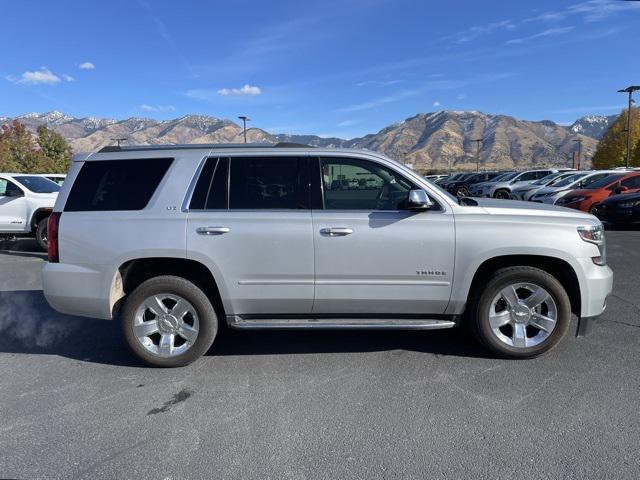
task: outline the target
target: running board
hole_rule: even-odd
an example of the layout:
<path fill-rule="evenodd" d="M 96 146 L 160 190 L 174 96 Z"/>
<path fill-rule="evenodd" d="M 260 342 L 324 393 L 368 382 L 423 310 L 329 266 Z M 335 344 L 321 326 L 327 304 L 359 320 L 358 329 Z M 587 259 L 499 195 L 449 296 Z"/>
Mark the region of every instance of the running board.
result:
<path fill-rule="evenodd" d="M 236 329 L 339 329 L 393 330 L 423 330 L 442 329 L 456 327 L 456 322 L 449 320 L 419 319 L 379 319 L 373 318 L 369 319 L 359 318 L 295 318 L 247 319 L 237 316 L 228 316 L 227 320 L 230 327 Z"/>

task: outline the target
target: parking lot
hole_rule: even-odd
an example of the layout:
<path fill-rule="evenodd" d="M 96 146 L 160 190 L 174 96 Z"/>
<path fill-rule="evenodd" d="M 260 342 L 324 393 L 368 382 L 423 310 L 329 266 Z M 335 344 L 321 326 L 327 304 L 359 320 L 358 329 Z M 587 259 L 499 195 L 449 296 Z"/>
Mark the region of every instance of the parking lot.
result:
<path fill-rule="evenodd" d="M 43 297 L 40 271 L 45 257 L 31 240 L 0 244 L 0 431 L 0 477 L 7 478 L 298 478 L 421 478 L 584 478 L 605 479 L 638 478 L 640 467 L 640 253 L 640 231 L 608 231 L 609 262 L 615 273 L 614 293 L 603 316 L 587 338 L 570 337 L 548 355 L 532 361 L 508 361 L 490 358 L 461 332 L 223 332 L 208 355 L 188 368 L 169 370 L 142 368 L 126 350 L 116 322 L 69 317 L 51 311 Z"/>

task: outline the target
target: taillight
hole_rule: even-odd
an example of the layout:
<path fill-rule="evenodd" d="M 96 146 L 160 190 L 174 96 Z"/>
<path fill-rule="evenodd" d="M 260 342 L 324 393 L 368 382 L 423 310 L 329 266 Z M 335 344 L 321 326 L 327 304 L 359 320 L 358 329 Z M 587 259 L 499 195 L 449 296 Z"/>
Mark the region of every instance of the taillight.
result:
<path fill-rule="evenodd" d="M 52 212 L 48 219 L 47 228 L 48 258 L 49 262 L 55 263 L 59 263 L 59 252 L 58 237 L 59 221 L 61 216 L 61 212 Z"/>

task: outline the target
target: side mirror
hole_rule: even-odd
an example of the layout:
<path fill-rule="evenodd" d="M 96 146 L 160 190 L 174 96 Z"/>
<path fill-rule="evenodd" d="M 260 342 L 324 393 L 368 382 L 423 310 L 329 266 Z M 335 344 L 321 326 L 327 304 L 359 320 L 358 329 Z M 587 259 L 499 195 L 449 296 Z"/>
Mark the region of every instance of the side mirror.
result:
<path fill-rule="evenodd" d="M 430 199 L 425 191 L 420 189 L 416 189 L 410 191 L 405 205 L 407 210 L 428 210 L 432 208 L 434 204 Z"/>
<path fill-rule="evenodd" d="M 614 191 L 615 194 L 621 194 L 626 192 L 630 189 L 628 187 L 624 186 L 618 186 Z"/>

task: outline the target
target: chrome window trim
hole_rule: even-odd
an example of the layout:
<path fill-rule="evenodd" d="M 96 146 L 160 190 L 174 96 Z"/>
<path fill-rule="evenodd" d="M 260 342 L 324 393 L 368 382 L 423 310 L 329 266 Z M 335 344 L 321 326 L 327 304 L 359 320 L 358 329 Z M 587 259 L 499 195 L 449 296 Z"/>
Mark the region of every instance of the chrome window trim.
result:
<path fill-rule="evenodd" d="M 213 151 L 211 149 L 201 160 L 190 182 L 181 207 L 181 211 L 184 213 L 188 213 L 190 211 L 189 207 L 195 188 L 195 186 L 198 180 L 206 162 L 211 155 Z"/>

